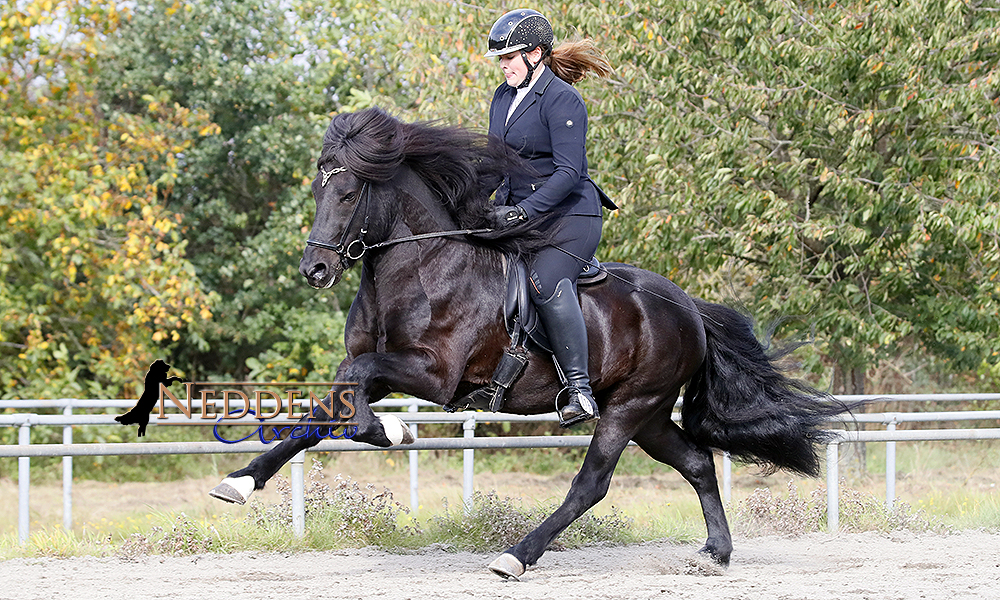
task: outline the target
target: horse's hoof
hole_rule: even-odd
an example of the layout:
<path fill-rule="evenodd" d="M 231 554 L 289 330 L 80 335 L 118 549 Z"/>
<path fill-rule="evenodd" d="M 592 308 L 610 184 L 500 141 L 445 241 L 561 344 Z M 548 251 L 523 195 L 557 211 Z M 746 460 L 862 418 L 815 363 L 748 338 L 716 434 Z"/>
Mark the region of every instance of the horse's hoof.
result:
<path fill-rule="evenodd" d="M 252 476 L 245 476 L 234 478 L 227 477 L 218 485 L 209 492 L 210 496 L 224 501 L 241 505 L 245 504 L 254 490 L 255 482 Z"/>
<path fill-rule="evenodd" d="M 386 436 L 390 441 L 392 445 L 411 444 L 414 442 L 414 438 L 410 430 L 404 422 L 397 417 L 390 414 L 384 414 L 379 416 L 380 421 Z"/>
<path fill-rule="evenodd" d="M 730 556 L 731 550 L 723 552 L 713 548 L 707 544 L 698 551 L 697 555 L 710 560 L 718 567 L 724 570 L 729 568 L 730 561 Z"/>
<path fill-rule="evenodd" d="M 511 579 L 518 581 L 520 576 L 525 572 L 525 568 L 521 561 L 509 553 L 504 553 L 489 565 L 489 569 L 494 573 L 505 579 Z"/>

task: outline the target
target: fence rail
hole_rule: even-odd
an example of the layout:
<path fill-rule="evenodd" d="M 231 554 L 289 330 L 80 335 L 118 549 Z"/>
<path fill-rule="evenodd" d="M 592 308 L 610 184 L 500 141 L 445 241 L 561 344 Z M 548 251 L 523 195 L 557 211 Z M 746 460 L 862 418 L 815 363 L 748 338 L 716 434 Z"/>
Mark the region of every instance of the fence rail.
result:
<path fill-rule="evenodd" d="M 72 456 L 259 453 L 269 449 L 268 443 L 244 441 L 234 445 L 211 442 L 84 444 L 72 444 L 72 426 L 115 425 L 114 415 L 72 415 L 73 408 L 131 408 L 135 401 L 62 399 L 58 400 L 0 400 L 0 409 L 63 408 L 63 415 L 42 415 L 26 413 L 0 415 L 0 426 L 19 427 L 18 446 L 0 446 L 0 457 L 18 457 L 19 501 L 19 540 L 27 542 L 29 531 L 30 457 L 63 456 L 64 528 L 72 528 Z M 476 423 L 497 422 L 557 422 L 559 417 L 554 413 L 527 416 L 498 413 L 419 413 L 420 406 L 437 406 L 417 399 L 392 399 L 375 404 L 375 408 L 403 407 L 409 411 L 392 413 L 407 422 L 415 438 L 419 423 L 463 423 L 463 438 L 419 438 L 411 445 L 387 449 L 347 440 L 322 440 L 311 452 L 408 451 L 410 460 L 411 506 L 417 507 L 418 453 L 424 450 L 463 450 L 463 497 L 467 503 L 471 500 L 475 449 L 582 447 L 589 445 L 591 436 L 567 435 L 476 438 L 474 432 Z M 827 447 L 828 529 L 835 532 L 839 524 L 839 445 L 848 442 L 886 442 L 886 504 L 892 510 L 895 498 L 895 443 L 934 440 L 971 440 L 1000 439 L 1000 429 L 962 429 L 896 430 L 897 424 L 907 422 L 948 422 L 1000 420 L 1000 411 L 941 411 L 915 413 L 899 412 L 865 413 L 834 420 L 845 425 L 872 423 L 884 425 L 885 431 L 836 430 L 836 437 Z M 1000 394 L 922 394 L 882 396 L 837 396 L 843 401 L 873 400 L 907 402 L 1000 401 Z M 298 536 L 304 531 L 303 452 L 291 460 L 292 478 L 293 528 Z M 33 426 L 63 426 L 63 444 L 31 444 L 30 433 Z M 191 425 L 214 426 L 216 421 L 173 414 L 164 419 L 151 418 L 150 425 Z M 723 454 L 723 493 L 726 503 L 731 500 L 731 460 Z M 227 425 L 260 425 L 260 419 L 225 420 Z M 270 420 L 267 425 L 295 425 L 299 422 Z"/>

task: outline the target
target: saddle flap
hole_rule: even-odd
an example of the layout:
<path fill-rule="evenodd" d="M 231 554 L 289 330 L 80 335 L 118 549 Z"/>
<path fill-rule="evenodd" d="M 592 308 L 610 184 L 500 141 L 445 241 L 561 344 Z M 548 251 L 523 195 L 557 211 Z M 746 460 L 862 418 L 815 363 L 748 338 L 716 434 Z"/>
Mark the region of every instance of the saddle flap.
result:
<path fill-rule="evenodd" d="M 538 316 L 534 306 L 530 299 L 527 286 L 528 278 L 527 266 L 522 260 L 507 259 L 508 272 L 507 291 L 504 305 L 505 323 L 508 334 L 513 338 L 518 334 L 518 330 L 523 330 L 530 336 L 538 325 Z"/>
<path fill-rule="evenodd" d="M 529 296 L 528 281 L 528 267 L 524 261 L 506 255 L 505 264 L 507 271 L 507 287 L 504 304 L 505 325 L 508 333 L 517 345 L 521 331 L 544 351 L 550 351 L 551 346 L 534 304 Z M 582 269 L 577 281 L 577 287 L 594 285 L 605 280 L 609 276 L 596 257 L 592 257 Z"/>

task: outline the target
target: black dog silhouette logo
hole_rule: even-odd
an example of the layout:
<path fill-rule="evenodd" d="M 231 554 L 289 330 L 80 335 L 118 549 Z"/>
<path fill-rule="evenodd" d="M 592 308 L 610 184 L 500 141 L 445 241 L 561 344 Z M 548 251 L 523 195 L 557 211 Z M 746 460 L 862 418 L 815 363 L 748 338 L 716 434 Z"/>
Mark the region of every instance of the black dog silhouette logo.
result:
<path fill-rule="evenodd" d="M 143 437 L 149 420 L 149 413 L 155 406 L 159 398 L 160 385 L 162 384 L 168 387 L 175 381 L 183 381 L 178 377 L 167 377 L 170 366 L 162 360 L 158 359 L 151 364 L 144 378 L 144 389 L 136 405 L 126 413 L 114 419 L 123 425 L 138 424 L 137 437 Z"/>

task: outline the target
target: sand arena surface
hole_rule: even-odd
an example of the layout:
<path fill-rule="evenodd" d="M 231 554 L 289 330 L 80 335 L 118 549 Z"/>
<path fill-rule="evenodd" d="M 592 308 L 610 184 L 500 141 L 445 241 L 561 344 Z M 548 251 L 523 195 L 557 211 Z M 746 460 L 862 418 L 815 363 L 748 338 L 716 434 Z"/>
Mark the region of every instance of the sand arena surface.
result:
<path fill-rule="evenodd" d="M 429 548 L 413 554 L 394 554 L 372 549 L 300 553 L 248 553 L 183 556 L 148 556 L 131 563 L 118 558 L 20 559 L 0 562 L 0 600 L 46 600 L 66 598 L 75 600 L 240 598 L 253 599 L 326 597 L 394 600 L 495 598 L 532 600 L 594 598 L 649 600 L 655 598 L 703 599 L 834 600 L 1000 599 L 1000 533 L 965 532 L 951 535 L 899 533 L 885 534 L 872 533 L 736 539 L 732 566 L 724 572 L 695 558 L 698 546 L 658 542 L 622 547 L 596 547 L 548 553 L 518 581 L 503 581 L 485 568 L 494 556 Z"/>

